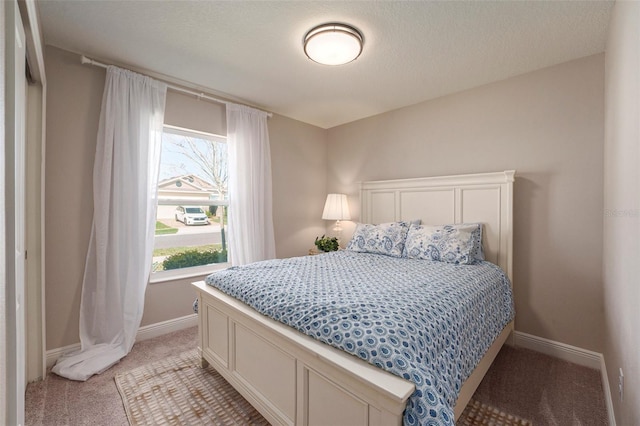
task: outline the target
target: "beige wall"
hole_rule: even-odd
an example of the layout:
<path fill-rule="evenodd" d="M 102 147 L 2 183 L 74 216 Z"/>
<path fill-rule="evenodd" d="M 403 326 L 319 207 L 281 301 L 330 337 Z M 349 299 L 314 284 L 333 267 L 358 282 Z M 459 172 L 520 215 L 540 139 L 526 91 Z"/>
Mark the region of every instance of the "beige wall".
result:
<path fill-rule="evenodd" d="M 600 352 L 603 346 L 602 257 L 603 149 L 604 127 L 604 55 L 600 54 L 545 69 L 330 129 L 328 136 L 328 191 L 348 192 L 355 221 L 358 216 L 358 181 L 495 171 L 516 169 L 514 216 L 514 284 L 517 310 L 516 330 Z"/>
<path fill-rule="evenodd" d="M 604 156 L 604 248 L 603 265 L 605 308 L 606 313 L 604 354 L 617 424 L 622 425 L 640 425 L 640 325 L 640 317 L 638 313 L 640 298 L 640 174 L 640 50 L 640 2 L 617 1 L 614 7 L 610 24 L 606 54 L 606 104 L 606 130 Z M 623 369 L 625 377 L 625 387 L 624 402 L 620 401 L 618 390 L 619 367 Z"/>
<path fill-rule="evenodd" d="M 326 131 L 282 116 L 274 115 L 269 122 L 272 164 L 274 220 L 274 229 L 276 236 L 276 253 L 279 258 L 304 255 L 313 247 L 315 238 L 323 233 L 325 224 L 321 217 L 326 196 L 327 164 Z"/>
<path fill-rule="evenodd" d="M 80 64 L 79 56 L 53 47 L 46 47 L 46 62 L 48 82 L 47 105 L 47 141 L 45 203 L 46 207 L 45 280 L 47 350 L 77 343 L 80 299 L 84 266 L 93 214 L 92 173 L 105 70 L 100 68 Z M 281 257 L 305 254 L 325 225 L 320 217 L 326 191 L 326 130 L 275 115 L 269 122 L 273 169 L 274 222 L 277 255 Z M 226 121 L 223 107 L 169 91 L 167 98 L 166 123 L 221 134 L 226 134 Z M 190 314 L 194 294 L 188 285 L 193 279 L 150 284 L 147 289 L 142 326 Z"/>
<path fill-rule="evenodd" d="M 78 323 L 82 280 L 93 215 L 92 172 L 102 93 L 105 76 L 105 71 L 81 65 L 78 56 L 47 47 L 45 54 L 48 84 L 47 91 L 47 120 L 46 127 L 47 147 L 45 165 L 45 291 L 46 330 L 47 350 L 79 342 Z"/>
<path fill-rule="evenodd" d="M 514 281 L 518 312 L 516 328 L 521 331 L 597 351 L 603 349 L 602 242 L 604 104 L 604 55 L 596 55 L 330 129 L 324 130 L 277 115 L 269 121 L 272 155 L 274 222 L 277 257 L 303 255 L 316 238 L 332 226 L 319 219 L 327 191 L 348 192 L 354 220 L 358 217 L 357 181 L 492 171 L 514 168 L 518 171 L 515 190 Z M 55 348 L 78 342 L 78 315 L 83 270 L 92 217 L 92 167 L 105 70 L 79 64 L 78 56 L 49 46 L 47 50 L 48 80 L 46 186 L 46 287 L 47 349 Z M 149 285 L 143 325 L 191 314 L 192 293 L 188 285 L 191 279 Z M 178 125 L 218 133 L 224 133 L 224 109 L 169 91 L 167 122 Z M 190 109 L 195 105 L 213 109 L 194 122 Z"/>

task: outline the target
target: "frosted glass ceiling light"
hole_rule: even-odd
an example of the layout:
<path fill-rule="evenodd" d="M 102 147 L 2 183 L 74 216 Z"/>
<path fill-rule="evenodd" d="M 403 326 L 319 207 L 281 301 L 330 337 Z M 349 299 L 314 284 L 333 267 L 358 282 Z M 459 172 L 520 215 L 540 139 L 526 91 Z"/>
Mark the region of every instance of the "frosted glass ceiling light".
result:
<path fill-rule="evenodd" d="M 348 63 L 354 60 L 361 54 L 363 45 L 363 36 L 358 30 L 348 25 L 335 23 L 329 23 L 315 27 L 307 33 L 304 39 L 304 50 L 306 55 L 312 60 L 318 63 L 328 65 L 339 65 Z"/>

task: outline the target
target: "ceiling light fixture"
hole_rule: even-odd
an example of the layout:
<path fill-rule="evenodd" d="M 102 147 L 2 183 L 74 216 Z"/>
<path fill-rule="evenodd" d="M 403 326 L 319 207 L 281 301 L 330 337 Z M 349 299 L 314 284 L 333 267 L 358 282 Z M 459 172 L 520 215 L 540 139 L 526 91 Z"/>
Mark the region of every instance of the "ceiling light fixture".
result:
<path fill-rule="evenodd" d="M 304 50 L 306 55 L 312 60 L 318 63 L 328 65 L 340 65 L 348 63 L 354 60 L 361 54 L 363 46 L 363 36 L 358 30 L 351 26 L 345 24 L 333 23 L 326 23 L 318 26 L 310 30 L 304 37 Z"/>

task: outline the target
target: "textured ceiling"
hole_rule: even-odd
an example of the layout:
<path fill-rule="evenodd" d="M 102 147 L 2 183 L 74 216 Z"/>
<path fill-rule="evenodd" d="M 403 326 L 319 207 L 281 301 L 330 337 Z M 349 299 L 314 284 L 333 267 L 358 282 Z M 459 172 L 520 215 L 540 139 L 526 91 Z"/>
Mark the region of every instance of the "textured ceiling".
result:
<path fill-rule="evenodd" d="M 209 88 L 213 94 L 224 95 L 305 122 L 327 128 L 577 58 L 603 52 L 612 2 L 594 1 L 473 1 L 450 2 L 420 1 L 333 2 L 281 1 L 45 1 L 38 2 L 46 43 L 92 57 L 153 71 Z M 346 22 L 361 30 L 365 38 L 364 52 L 355 62 L 336 67 L 322 66 L 308 59 L 302 51 L 302 39 L 310 28 L 328 21 Z"/>

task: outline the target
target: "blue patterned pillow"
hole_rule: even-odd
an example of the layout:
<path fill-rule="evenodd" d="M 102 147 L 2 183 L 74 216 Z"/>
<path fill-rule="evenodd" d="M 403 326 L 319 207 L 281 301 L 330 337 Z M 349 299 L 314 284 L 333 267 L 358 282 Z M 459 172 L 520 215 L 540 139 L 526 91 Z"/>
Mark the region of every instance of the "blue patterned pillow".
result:
<path fill-rule="evenodd" d="M 483 260 L 482 245 L 482 224 L 476 223 L 474 224 L 461 224 L 436 226 L 422 225 L 418 226 L 412 225 L 408 231 L 405 248 L 406 257 L 416 259 L 426 259 L 456 264 L 472 264 L 479 260 Z"/>
<path fill-rule="evenodd" d="M 358 224 L 353 236 L 346 249 L 351 251 L 360 252 L 382 254 L 402 258 L 409 224 L 406 222 L 393 222 L 391 223 L 385 223 L 377 225 L 367 224 Z"/>

